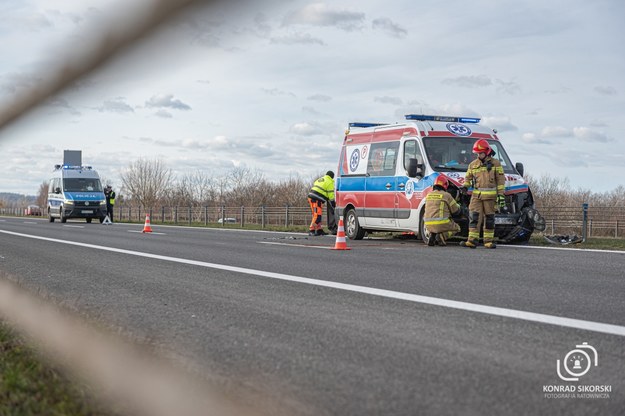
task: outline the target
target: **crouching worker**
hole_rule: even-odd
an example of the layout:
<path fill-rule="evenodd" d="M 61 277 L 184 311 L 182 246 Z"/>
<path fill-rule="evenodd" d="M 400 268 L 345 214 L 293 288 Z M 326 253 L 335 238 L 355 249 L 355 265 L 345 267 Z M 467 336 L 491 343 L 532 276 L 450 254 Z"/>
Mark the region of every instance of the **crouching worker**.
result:
<path fill-rule="evenodd" d="M 428 246 L 433 246 L 437 243 L 442 246 L 446 246 L 446 240 L 455 234 L 460 231 L 460 226 L 449 217 L 458 215 L 460 212 L 460 208 L 458 204 L 447 190 L 449 182 L 445 176 L 439 175 L 436 179 L 433 186 L 433 191 L 428 194 L 426 198 L 424 217 L 424 223 L 429 234 L 427 242 Z"/>

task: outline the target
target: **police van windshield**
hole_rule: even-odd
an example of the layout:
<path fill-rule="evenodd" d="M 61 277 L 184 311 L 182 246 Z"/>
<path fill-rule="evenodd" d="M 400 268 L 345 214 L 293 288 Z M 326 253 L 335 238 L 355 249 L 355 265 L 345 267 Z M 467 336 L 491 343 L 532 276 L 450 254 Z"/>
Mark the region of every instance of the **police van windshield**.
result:
<path fill-rule="evenodd" d="M 95 178 L 67 178 L 63 180 L 64 190 L 67 192 L 102 192 L 101 184 L 99 179 Z"/>
<path fill-rule="evenodd" d="M 476 155 L 471 152 L 476 139 L 471 138 L 451 137 L 426 137 L 423 141 L 425 150 L 430 166 L 436 171 L 466 171 L 470 162 L 475 159 Z M 493 140 L 488 140 L 491 147 L 495 152 L 494 158 L 500 161 L 505 173 L 512 174 L 516 172 L 509 158 L 500 142 Z"/>

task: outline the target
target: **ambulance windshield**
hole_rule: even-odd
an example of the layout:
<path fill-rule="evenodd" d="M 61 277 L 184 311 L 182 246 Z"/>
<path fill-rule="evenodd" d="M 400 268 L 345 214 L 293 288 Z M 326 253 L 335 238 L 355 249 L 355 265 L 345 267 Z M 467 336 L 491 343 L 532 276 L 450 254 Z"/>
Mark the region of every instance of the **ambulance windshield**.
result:
<path fill-rule="evenodd" d="M 428 161 L 431 167 L 436 171 L 466 171 L 470 162 L 477 156 L 472 153 L 472 149 L 475 139 L 471 138 L 453 137 L 426 137 L 423 141 Z M 495 152 L 494 158 L 499 160 L 504 169 L 504 172 L 512 174 L 516 172 L 509 158 L 500 142 L 493 140 L 488 140 L 489 144 Z"/>
<path fill-rule="evenodd" d="M 101 184 L 99 179 L 95 178 L 66 178 L 63 180 L 64 190 L 68 192 L 102 192 Z"/>

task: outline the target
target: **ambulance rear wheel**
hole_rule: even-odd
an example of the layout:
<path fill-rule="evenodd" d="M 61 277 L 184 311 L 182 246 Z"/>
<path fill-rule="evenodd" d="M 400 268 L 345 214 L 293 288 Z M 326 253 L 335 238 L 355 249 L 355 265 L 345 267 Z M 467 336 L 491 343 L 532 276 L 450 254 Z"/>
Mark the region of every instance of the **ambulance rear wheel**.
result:
<path fill-rule="evenodd" d="M 357 215 L 354 209 L 350 208 L 346 213 L 345 218 L 345 233 L 348 238 L 354 240 L 361 240 L 364 236 L 366 232 L 359 224 Z"/>

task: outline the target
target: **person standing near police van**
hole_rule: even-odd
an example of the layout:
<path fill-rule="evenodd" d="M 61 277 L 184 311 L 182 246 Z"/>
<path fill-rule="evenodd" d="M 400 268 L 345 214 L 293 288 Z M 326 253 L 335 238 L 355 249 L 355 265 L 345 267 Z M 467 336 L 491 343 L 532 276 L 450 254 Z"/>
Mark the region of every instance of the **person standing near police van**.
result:
<path fill-rule="evenodd" d="M 433 190 L 426 197 L 424 216 L 424 224 L 429 234 L 427 242 L 428 247 L 437 244 L 442 246 L 446 246 L 446 240 L 455 234 L 460 231 L 460 226 L 451 219 L 460 213 L 460 207 L 453 197 L 447 191 L 449 182 L 447 178 L 441 174 L 434 180 Z"/>
<path fill-rule="evenodd" d="M 323 210 L 323 204 L 327 203 L 333 207 L 335 203 L 334 190 L 335 186 L 334 179 L 334 174 L 332 171 L 328 171 L 324 176 L 315 181 L 308 195 L 308 200 L 312 213 L 312 220 L 309 229 L 309 235 L 319 236 L 328 235 L 323 230 L 321 223 Z M 330 221 L 329 222 L 328 226 L 331 226 Z"/>
<path fill-rule="evenodd" d="M 469 164 L 461 191 L 465 194 L 469 187 L 474 187 L 469 204 L 469 233 L 467 241 L 460 244 L 466 247 L 476 248 L 479 242 L 480 231 L 477 226 L 482 216 L 484 248 L 495 249 L 496 245 L 494 240 L 495 220 L 495 214 L 496 208 L 503 208 L 505 204 L 505 176 L 500 161 L 494 158 L 495 153 L 486 139 L 479 139 L 474 143 L 473 152 L 478 157 Z"/>
<path fill-rule="evenodd" d="M 116 194 L 113 190 L 111 185 L 107 185 L 104 190 L 105 198 L 106 196 L 107 215 L 110 221 L 113 222 L 114 206 L 115 202 Z"/>

